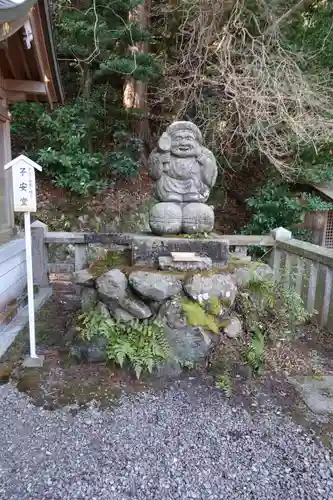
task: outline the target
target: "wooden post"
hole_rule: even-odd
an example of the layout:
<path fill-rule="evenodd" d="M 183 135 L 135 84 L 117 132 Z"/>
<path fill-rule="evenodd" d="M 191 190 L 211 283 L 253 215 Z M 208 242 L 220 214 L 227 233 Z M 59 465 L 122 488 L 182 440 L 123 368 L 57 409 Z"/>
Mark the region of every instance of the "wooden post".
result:
<path fill-rule="evenodd" d="M 35 221 L 31 226 L 32 244 L 32 254 L 33 272 L 34 284 L 44 287 L 49 285 L 48 270 L 48 249 L 45 243 L 45 236 L 48 231 L 47 225 L 39 221 Z"/>

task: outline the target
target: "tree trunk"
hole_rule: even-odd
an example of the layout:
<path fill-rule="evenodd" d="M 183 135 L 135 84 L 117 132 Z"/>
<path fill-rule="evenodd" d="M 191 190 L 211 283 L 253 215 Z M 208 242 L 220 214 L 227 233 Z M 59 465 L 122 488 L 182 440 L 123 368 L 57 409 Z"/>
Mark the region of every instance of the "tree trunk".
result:
<path fill-rule="evenodd" d="M 81 86 L 81 93 L 83 97 L 86 105 L 90 99 L 92 78 L 91 72 L 90 65 L 84 63 Z M 87 132 L 86 141 L 87 150 L 91 153 L 93 152 L 93 145 L 92 136 L 90 127 Z M 87 107 L 85 112 L 86 116 L 86 121 L 89 122 L 89 112 Z"/>
<path fill-rule="evenodd" d="M 148 145 L 150 138 L 149 127 L 147 114 L 148 110 L 147 101 L 147 84 L 144 82 L 136 80 L 132 77 L 128 77 L 125 81 L 123 93 L 123 104 L 126 109 L 137 109 L 142 111 L 143 117 L 138 122 L 136 128 L 137 133 Z M 144 29 L 148 27 L 149 23 L 151 0 L 144 0 L 142 4 L 138 5 L 135 10 L 130 13 L 129 18 L 130 21 L 135 21 Z M 148 51 L 148 42 L 140 42 L 130 49 L 134 57 L 135 53 L 146 52 Z"/>

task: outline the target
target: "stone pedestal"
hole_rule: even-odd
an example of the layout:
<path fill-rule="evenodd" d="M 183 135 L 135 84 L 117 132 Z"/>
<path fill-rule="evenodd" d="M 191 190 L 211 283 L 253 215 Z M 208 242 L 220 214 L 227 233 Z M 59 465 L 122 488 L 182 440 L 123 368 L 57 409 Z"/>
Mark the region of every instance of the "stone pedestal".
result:
<path fill-rule="evenodd" d="M 170 256 L 171 252 L 192 252 L 204 257 L 210 257 L 214 267 L 222 267 L 226 265 L 228 261 L 229 245 L 229 241 L 219 238 L 211 238 L 207 239 L 201 238 L 195 239 L 180 237 L 163 237 L 152 235 L 138 235 L 133 238 L 132 247 L 132 265 L 145 266 L 154 266 L 158 265 L 159 257 L 166 256 Z"/>

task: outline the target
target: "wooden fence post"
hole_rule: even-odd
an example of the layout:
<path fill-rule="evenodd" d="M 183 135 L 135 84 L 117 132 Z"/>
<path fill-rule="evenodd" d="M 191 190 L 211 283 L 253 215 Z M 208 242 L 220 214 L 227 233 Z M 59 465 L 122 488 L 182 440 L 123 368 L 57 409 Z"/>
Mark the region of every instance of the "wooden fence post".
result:
<path fill-rule="evenodd" d="M 32 249 L 32 253 L 33 275 L 34 283 L 42 287 L 45 287 L 49 285 L 48 270 L 48 251 L 47 246 L 45 243 L 45 236 L 48 231 L 48 226 L 40 221 L 36 221 L 31 224 Z"/>

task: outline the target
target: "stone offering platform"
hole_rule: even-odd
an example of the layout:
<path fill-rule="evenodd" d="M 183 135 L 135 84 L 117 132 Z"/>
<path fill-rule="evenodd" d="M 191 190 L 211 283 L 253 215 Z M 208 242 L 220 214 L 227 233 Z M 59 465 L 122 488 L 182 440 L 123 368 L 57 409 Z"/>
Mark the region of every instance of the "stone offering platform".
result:
<path fill-rule="evenodd" d="M 158 266 L 159 257 L 171 256 L 171 252 L 192 252 L 204 257 L 210 258 L 214 267 L 222 267 L 226 265 L 228 261 L 229 245 L 228 240 L 212 235 L 208 238 L 187 238 L 180 236 L 168 237 L 144 234 L 133 236 L 132 245 L 132 266 L 154 265 Z"/>

